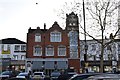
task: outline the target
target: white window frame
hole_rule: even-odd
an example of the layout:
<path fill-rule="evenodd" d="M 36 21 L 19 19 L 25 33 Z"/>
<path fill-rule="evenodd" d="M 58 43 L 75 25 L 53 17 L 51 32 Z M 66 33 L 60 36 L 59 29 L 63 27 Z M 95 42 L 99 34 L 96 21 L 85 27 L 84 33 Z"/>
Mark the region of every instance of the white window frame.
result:
<path fill-rule="evenodd" d="M 4 45 L 2 43 L 1 49 L 4 50 Z"/>
<path fill-rule="evenodd" d="M 25 60 L 25 55 L 21 55 L 21 60 Z"/>
<path fill-rule="evenodd" d="M 7 50 L 10 50 L 10 45 L 7 45 Z"/>
<path fill-rule="evenodd" d="M 55 31 L 53 32 L 51 32 L 50 35 L 50 42 L 61 42 L 61 32 Z"/>
<path fill-rule="evenodd" d="M 35 42 L 41 42 L 41 34 L 35 34 Z"/>
<path fill-rule="evenodd" d="M 8 44 L 9 45 L 4 45 L 3 43 L 2 48 L 2 50 L 6 50 L 4 51 L 9 50 L 10 52 L 10 45 Z"/>
<path fill-rule="evenodd" d="M 54 47 L 52 46 L 47 46 L 46 49 L 46 56 L 54 56 Z"/>
<path fill-rule="evenodd" d="M 21 51 L 26 51 L 26 45 L 21 45 Z"/>
<path fill-rule="evenodd" d="M 14 60 L 18 60 L 18 55 L 13 55 L 14 59 Z"/>
<path fill-rule="evenodd" d="M 20 45 L 15 45 L 14 51 L 20 51 Z M 17 50 L 16 48 L 17 46 Z"/>
<path fill-rule="evenodd" d="M 58 56 L 66 56 L 66 47 L 64 46 L 58 46 Z M 62 53 L 64 50 L 64 54 L 61 55 L 61 51 Z M 61 49 L 60 50 L 60 48 L 61 48 Z"/>
<path fill-rule="evenodd" d="M 33 52 L 33 56 L 42 56 L 42 47 L 38 45 L 36 46 L 34 46 Z M 40 52 L 38 53 L 36 53 L 35 48 L 37 48 L 35 47 L 40 48 Z"/>

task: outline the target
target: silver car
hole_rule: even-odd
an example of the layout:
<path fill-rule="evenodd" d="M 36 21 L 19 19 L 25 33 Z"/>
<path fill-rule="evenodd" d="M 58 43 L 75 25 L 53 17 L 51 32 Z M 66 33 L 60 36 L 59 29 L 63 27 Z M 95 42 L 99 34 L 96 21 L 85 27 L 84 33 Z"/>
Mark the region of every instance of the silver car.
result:
<path fill-rule="evenodd" d="M 44 72 L 34 72 L 32 78 L 35 79 L 42 79 L 42 80 L 46 77 L 45 76 Z"/>

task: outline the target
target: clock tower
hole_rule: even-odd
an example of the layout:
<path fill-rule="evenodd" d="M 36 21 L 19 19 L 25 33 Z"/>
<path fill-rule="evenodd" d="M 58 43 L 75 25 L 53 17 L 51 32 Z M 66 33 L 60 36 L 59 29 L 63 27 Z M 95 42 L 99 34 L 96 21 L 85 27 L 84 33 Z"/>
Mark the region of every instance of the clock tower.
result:
<path fill-rule="evenodd" d="M 69 31 L 74 30 L 79 32 L 79 22 L 77 14 L 76 14 L 73 12 L 69 14 L 66 14 L 66 30 Z"/>
<path fill-rule="evenodd" d="M 79 22 L 77 14 L 76 15 L 73 11 L 72 13 L 68 14 L 70 15 L 66 14 L 66 31 L 68 32 L 69 42 L 69 60 L 68 58 L 69 67 L 71 67 L 78 71 L 79 73 L 80 67 L 80 51 L 79 44 L 80 46 L 79 41 Z"/>

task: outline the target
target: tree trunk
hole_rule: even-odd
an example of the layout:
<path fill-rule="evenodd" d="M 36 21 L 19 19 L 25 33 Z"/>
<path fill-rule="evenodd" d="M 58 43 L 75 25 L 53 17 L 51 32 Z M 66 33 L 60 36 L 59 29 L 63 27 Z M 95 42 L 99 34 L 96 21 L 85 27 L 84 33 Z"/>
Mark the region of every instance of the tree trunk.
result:
<path fill-rule="evenodd" d="M 103 62 L 103 57 L 104 49 L 102 44 L 101 46 L 101 50 L 100 63 L 100 72 L 103 73 L 103 65 L 104 67 Z"/>
<path fill-rule="evenodd" d="M 103 73 L 103 72 L 104 66 L 103 68 L 104 64 L 103 61 L 104 63 L 103 59 L 104 49 L 104 36 L 103 32 L 104 34 L 103 26 L 101 30 L 102 30 L 102 40 L 101 49 L 100 62 L 100 72 Z"/>

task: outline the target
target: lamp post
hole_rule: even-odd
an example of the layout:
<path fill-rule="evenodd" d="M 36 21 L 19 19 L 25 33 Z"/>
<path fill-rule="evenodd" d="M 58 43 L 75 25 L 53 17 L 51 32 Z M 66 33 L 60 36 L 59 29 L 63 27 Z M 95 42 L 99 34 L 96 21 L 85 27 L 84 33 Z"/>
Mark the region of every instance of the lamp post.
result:
<path fill-rule="evenodd" d="M 115 52 L 116 48 L 115 50 L 115 44 L 113 42 L 112 46 L 113 44 L 112 56 L 112 65 L 113 73 L 116 73 L 117 71 L 117 62 L 116 51 Z"/>
<path fill-rule="evenodd" d="M 85 18 L 85 9 L 84 0 L 83 1 L 83 14 L 84 26 L 84 37 L 85 41 L 84 39 L 85 43 L 84 48 L 85 49 L 84 58 L 84 71 L 87 73 L 88 72 L 86 64 L 88 64 L 87 61 L 87 50 L 88 48 L 86 40 L 86 31 Z"/>

